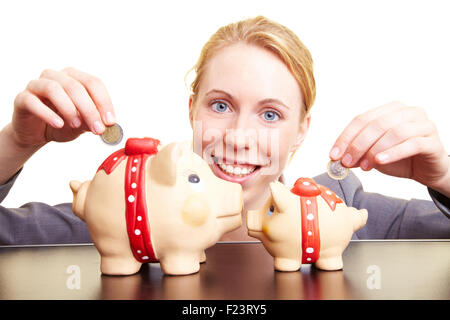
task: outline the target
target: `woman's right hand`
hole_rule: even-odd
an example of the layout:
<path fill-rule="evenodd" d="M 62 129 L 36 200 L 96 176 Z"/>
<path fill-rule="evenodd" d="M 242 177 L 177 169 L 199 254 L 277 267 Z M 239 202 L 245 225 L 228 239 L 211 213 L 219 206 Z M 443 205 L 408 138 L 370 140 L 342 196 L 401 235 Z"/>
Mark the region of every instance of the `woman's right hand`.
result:
<path fill-rule="evenodd" d="M 11 125 L 17 145 L 24 147 L 30 147 L 41 146 L 51 141 L 64 142 L 73 140 L 86 131 L 90 131 L 98 135 L 104 132 L 106 126 L 115 124 L 115 115 L 112 103 L 104 84 L 96 77 L 72 68 L 66 68 L 61 71 L 47 69 L 42 72 L 39 79 L 30 81 L 25 90 L 18 94 L 14 102 L 14 111 Z"/>

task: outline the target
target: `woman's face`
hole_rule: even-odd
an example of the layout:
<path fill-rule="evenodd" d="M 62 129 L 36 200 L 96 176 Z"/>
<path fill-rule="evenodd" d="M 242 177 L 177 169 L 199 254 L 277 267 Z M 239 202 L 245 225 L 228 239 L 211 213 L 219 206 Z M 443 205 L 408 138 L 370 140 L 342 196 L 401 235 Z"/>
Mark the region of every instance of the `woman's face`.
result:
<path fill-rule="evenodd" d="M 190 115 L 194 133 L 194 150 L 207 161 L 215 175 L 223 179 L 241 184 L 244 192 L 244 203 L 248 209 L 267 198 L 269 191 L 269 184 L 280 176 L 291 152 L 299 146 L 309 126 L 309 118 L 300 126 L 301 107 L 303 99 L 299 85 L 285 64 L 273 53 L 257 46 L 238 43 L 223 48 L 209 60 L 199 87 L 197 99 L 194 106 L 190 101 Z"/>

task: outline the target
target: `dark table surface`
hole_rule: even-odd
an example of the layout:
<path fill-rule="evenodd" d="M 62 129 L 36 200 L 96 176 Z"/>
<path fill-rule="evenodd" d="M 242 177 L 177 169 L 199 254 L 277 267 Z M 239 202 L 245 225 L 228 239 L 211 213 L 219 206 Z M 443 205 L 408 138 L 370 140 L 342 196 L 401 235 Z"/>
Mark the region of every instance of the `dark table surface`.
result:
<path fill-rule="evenodd" d="M 184 276 L 163 276 L 159 264 L 145 264 L 137 274 L 129 276 L 102 276 L 99 269 L 100 257 L 93 245 L 17 246 L 0 246 L 0 299 L 252 299 L 450 299 L 450 240 L 436 241 L 352 241 L 344 252 L 344 269 L 339 271 L 321 271 L 309 265 L 303 265 L 300 272 L 278 272 L 273 270 L 273 259 L 259 242 L 219 243 L 206 250 L 207 260 L 196 274 Z M 73 287 L 73 279 L 79 279 L 80 288 Z"/>

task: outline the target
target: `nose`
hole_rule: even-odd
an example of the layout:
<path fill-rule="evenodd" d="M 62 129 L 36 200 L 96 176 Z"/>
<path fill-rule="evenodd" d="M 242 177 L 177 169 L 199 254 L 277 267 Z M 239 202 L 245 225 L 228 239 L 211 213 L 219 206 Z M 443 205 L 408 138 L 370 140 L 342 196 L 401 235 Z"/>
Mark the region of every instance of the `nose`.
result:
<path fill-rule="evenodd" d="M 245 113 L 240 113 L 235 119 L 232 126 L 226 129 L 224 141 L 228 149 L 236 151 L 243 150 L 248 150 L 256 145 L 257 137 L 257 130 L 251 126 L 251 121 L 250 116 Z"/>
<path fill-rule="evenodd" d="M 224 138 L 224 142 L 226 147 L 226 150 L 230 150 L 230 152 L 237 152 L 235 153 L 243 152 L 247 152 L 256 148 L 257 148 L 258 138 L 258 133 L 256 129 L 251 127 L 246 126 L 246 127 L 235 126 L 231 128 L 226 129 Z"/>

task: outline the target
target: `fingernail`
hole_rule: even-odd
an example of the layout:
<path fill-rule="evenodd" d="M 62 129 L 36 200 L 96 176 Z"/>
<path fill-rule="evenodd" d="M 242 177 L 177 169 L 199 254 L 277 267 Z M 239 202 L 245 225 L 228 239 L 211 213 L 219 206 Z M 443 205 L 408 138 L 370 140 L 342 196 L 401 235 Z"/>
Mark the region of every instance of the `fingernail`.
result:
<path fill-rule="evenodd" d="M 330 153 L 330 157 L 334 159 L 336 159 L 338 156 L 340 151 L 338 147 L 334 147 L 331 151 Z"/>
<path fill-rule="evenodd" d="M 369 165 L 369 161 L 366 159 L 367 160 L 363 160 L 361 163 L 361 165 L 360 165 L 363 170 L 367 170 Z"/>
<path fill-rule="evenodd" d="M 78 128 L 81 124 L 81 121 L 79 117 L 75 117 L 73 121 L 72 120 L 72 124 L 74 128 Z"/>
<path fill-rule="evenodd" d="M 106 121 L 107 123 L 112 125 L 113 124 L 115 123 L 115 119 L 114 115 L 110 112 L 108 111 L 106 114 Z"/>
<path fill-rule="evenodd" d="M 379 162 L 383 163 L 387 161 L 388 159 L 388 155 L 385 153 L 381 153 L 376 156 Z"/>
<path fill-rule="evenodd" d="M 95 121 L 93 125 L 94 131 L 94 132 L 98 134 L 102 134 L 105 129 L 103 124 L 101 122 L 97 121 Z"/>
<path fill-rule="evenodd" d="M 64 126 L 64 121 L 62 119 L 58 118 L 53 118 L 52 123 L 54 127 L 61 128 Z"/>
<path fill-rule="evenodd" d="M 346 166 L 350 166 L 352 162 L 352 156 L 350 154 L 346 154 L 343 158 L 342 160 L 342 164 L 344 164 Z"/>

